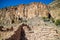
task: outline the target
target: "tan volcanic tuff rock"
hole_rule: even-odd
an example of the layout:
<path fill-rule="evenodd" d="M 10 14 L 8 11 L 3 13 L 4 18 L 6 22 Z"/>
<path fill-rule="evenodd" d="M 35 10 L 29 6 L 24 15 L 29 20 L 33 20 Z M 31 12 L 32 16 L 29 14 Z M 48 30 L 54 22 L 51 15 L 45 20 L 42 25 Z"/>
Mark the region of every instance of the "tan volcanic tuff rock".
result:
<path fill-rule="evenodd" d="M 11 7 L 5 8 L 0 10 L 0 40 L 60 40 L 59 36 L 60 38 L 60 36 L 56 28 L 56 25 L 49 21 L 48 22 L 44 22 L 42 18 L 43 17 L 48 17 L 49 15 L 49 13 L 48 6 L 44 4 L 40 3 L 34 3 L 36 2 L 26 5 L 23 4 L 15 7 Z M 55 34 L 56 36 L 57 37 L 54 36 Z M 55 30 L 55 31 L 54 32 L 54 30 Z"/>
<path fill-rule="evenodd" d="M 20 40 L 20 36 L 21 36 L 21 27 L 19 25 L 15 24 L 15 25 L 10 25 L 10 26 L 7 26 L 5 27 L 6 29 L 3 30 L 3 28 L 2 29 L 0 29 L 0 40 Z M 11 29 L 10 26 L 14 29 Z M 0 27 L 2 27 L 0 26 Z M 6 28 L 7 27 L 7 28 Z M 9 28 L 9 29 L 8 29 Z"/>
<path fill-rule="evenodd" d="M 54 24 L 49 22 L 45 22 L 40 18 L 39 20 L 38 16 L 36 19 L 36 17 L 34 18 L 29 20 L 27 24 L 28 24 L 31 29 L 32 30 L 28 30 L 26 27 L 28 26 L 23 26 L 23 28 L 25 32 L 25 38 L 27 38 L 27 40 L 59 40 L 60 38 L 59 39 L 60 34 L 59 36 L 58 31 Z M 24 40 L 24 36 L 22 39 Z"/>
<path fill-rule="evenodd" d="M 16 11 L 18 16 L 23 17 L 24 17 L 24 13 L 25 9 L 24 10 L 25 6 L 24 4 L 20 5 L 19 5 L 17 9 L 19 10 Z"/>
<path fill-rule="evenodd" d="M 46 5 L 39 3 L 32 3 L 28 5 L 20 5 L 18 8 L 18 12 L 19 10 L 18 14 L 19 16 L 19 13 L 22 18 L 23 16 L 27 18 L 27 19 L 32 18 L 37 16 L 42 17 L 46 17 L 49 11 L 48 12 L 48 7 Z M 43 11 L 43 12 L 42 13 L 42 11 Z"/>
<path fill-rule="evenodd" d="M 0 15 L 2 16 L 0 18 L 1 22 L 0 20 L 1 25 L 4 24 L 8 24 L 19 23 L 23 20 L 29 19 L 37 16 L 40 17 L 48 17 L 49 11 L 48 10 L 48 6 L 44 4 L 40 3 L 37 3 L 36 2 L 26 5 L 23 4 L 15 7 L 10 7 L 2 9 L 1 10 Z"/>
<path fill-rule="evenodd" d="M 54 19 L 60 19 L 60 0 L 56 0 L 49 4 L 50 8 L 48 9 L 50 9 L 50 13 Z"/>
<path fill-rule="evenodd" d="M 54 9 L 50 10 L 50 13 L 51 15 L 55 20 L 60 19 L 60 8 L 58 9 Z"/>

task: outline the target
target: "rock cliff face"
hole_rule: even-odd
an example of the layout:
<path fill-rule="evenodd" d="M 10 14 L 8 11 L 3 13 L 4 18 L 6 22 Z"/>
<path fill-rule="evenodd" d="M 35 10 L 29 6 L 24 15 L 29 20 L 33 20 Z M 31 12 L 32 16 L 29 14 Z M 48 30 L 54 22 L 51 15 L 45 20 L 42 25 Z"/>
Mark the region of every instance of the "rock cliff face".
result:
<path fill-rule="evenodd" d="M 14 7 L 3 8 L 5 9 L 0 9 L 0 40 L 59 40 L 60 38 L 59 39 L 60 36 L 57 29 L 55 24 L 51 21 L 50 20 L 51 17 L 53 17 L 51 14 L 51 13 L 48 8 L 50 8 L 46 5 L 41 3 L 37 3 L 35 2 L 27 5 L 21 4 L 23 5 L 19 5 L 15 7 L 13 6 Z M 48 38 L 47 39 L 47 37 L 48 37 Z"/>
<path fill-rule="evenodd" d="M 28 5 L 22 5 L 18 6 L 19 15 L 22 17 L 24 17 L 28 19 L 38 16 L 41 17 L 46 17 L 46 16 L 48 13 L 49 12 L 47 8 L 49 8 L 45 5 L 40 3 L 32 3 Z"/>
<path fill-rule="evenodd" d="M 1 17 L 0 18 L 1 22 L 0 23 L 3 24 L 7 24 L 5 23 L 10 24 L 15 23 L 19 23 L 20 20 L 23 19 L 23 18 L 28 20 L 29 19 L 37 16 L 40 17 L 47 17 L 49 12 L 48 10 L 48 6 L 44 4 L 38 3 L 30 3 L 32 4 L 25 5 L 23 4 L 16 7 L 11 7 L 0 10 L 0 13 Z M 2 23 L 2 21 L 3 21 L 3 22 Z"/>
<path fill-rule="evenodd" d="M 60 19 L 60 0 L 56 0 L 49 4 L 50 8 L 49 7 L 50 11 L 50 12 L 53 18 L 57 20 L 58 19 Z"/>

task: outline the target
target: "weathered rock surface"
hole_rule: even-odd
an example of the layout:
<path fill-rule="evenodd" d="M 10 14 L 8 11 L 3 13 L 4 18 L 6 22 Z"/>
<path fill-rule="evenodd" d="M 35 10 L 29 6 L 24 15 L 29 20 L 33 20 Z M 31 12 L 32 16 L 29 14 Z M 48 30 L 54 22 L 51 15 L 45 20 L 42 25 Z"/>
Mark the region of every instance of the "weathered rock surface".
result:
<path fill-rule="evenodd" d="M 11 30 L 7 30 L 5 31 L 6 30 L 0 31 L 0 40 L 20 40 L 20 35 L 21 37 L 20 33 L 21 35 L 21 27 L 15 24 L 14 26 L 10 25 L 13 27 L 13 30 L 9 31 Z M 4 28 L 8 27 L 9 28 L 11 26 L 7 26 Z"/>
<path fill-rule="evenodd" d="M 60 19 L 60 0 L 56 0 L 49 4 L 49 6 L 51 7 L 49 7 L 50 13 L 54 19 Z"/>
<path fill-rule="evenodd" d="M 46 5 L 41 3 L 34 3 L 36 2 L 26 5 L 23 4 L 15 7 L 11 7 L 3 9 L 0 10 L 0 40 L 60 40 L 59 36 L 60 38 L 60 32 L 59 34 L 55 24 L 51 21 L 49 20 L 45 22 L 43 18 L 44 17 L 48 18 L 46 17 L 51 18 L 49 16 L 51 12 L 49 12 L 48 8 L 50 8 Z M 54 16 L 55 16 L 55 15 L 54 14 Z M 52 17 L 53 17 L 53 16 L 52 15 Z"/>
<path fill-rule="evenodd" d="M 48 8 L 48 6 L 44 4 L 40 3 L 34 3 L 36 2 L 26 5 L 23 4 L 16 7 L 11 7 L 3 9 L 0 10 L 0 17 L 1 15 L 0 19 L 0 23 L 1 25 L 4 24 L 9 24 L 18 23 L 23 19 L 29 19 L 37 16 L 42 17 L 47 17 L 49 13 Z"/>

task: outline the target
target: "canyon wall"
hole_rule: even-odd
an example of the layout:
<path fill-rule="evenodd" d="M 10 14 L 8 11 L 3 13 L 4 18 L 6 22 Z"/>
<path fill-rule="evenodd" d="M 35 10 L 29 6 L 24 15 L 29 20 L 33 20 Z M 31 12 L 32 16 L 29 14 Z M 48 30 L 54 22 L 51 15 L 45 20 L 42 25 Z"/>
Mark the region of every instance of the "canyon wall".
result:
<path fill-rule="evenodd" d="M 41 40 L 42 39 L 42 40 L 50 40 L 50 39 L 52 40 L 56 40 L 54 39 L 56 35 L 57 35 L 56 39 L 57 39 L 58 35 L 60 36 L 56 31 L 57 29 L 56 29 L 56 25 L 52 23 L 52 21 L 49 20 L 50 19 L 50 17 L 53 17 L 54 19 L 55 15 L 54 16 L 52 15 L 52 12 L 49 10 L 49 6 L 41 3 L 32 2 L 34 3 L 26 4 L 25 6 L 24 4 L 18 5 L 18 6 L 12 6 L 13 7 L 3 8 L 3 9 L 0 9 L 0 40 L 30 40 L 31 37 L 31 40 Z M 47 19 L 47 22 L 44 21 L 45 18 Z M 28 39 L 23 39 L 23 37 Z M 32 28 L 28 30 L 28 28 Z M 34 34 L 34 36 L 30 36 Z M 46 36 L 48 36 L 49 38 L 46 37 Z M 43 38 L 45 37 L 46 39 Z M 48 35 L 46 35 L 48 33 Z M 39 34 L 38 36 L 37 34 Z M 48 30 L 48 29 L 50 29 Z M 45 33 L 45 32 L 47 32 Z M 41 33 L 43 33 L 41 34 Z M 52 36 L 52 35 L 54 35 Z M 40 36 L 42 36 L 40 37 Z M 51 38 L 52 37 L 52 39 Z M 47 18 L 48 18 L 48 19 Z M 11 28 L 12 27 L 12 28 Z M 31 30 L 32 29 L 32 30 Z M 31 33 L 32 33 L 32 34 Z M 36 39 L 35 39 L 36 38 Z"/>

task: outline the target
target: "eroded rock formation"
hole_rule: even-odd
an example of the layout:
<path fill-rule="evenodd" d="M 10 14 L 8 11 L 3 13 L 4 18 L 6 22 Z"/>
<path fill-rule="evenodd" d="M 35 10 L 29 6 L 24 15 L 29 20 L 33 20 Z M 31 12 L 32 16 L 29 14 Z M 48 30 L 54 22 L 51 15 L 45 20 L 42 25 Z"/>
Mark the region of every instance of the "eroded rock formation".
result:
<path fill-rule="evenodd" d="M 19 21 L 21 21 L 23 19 L 29 19 L 37 16 L 40 17 L 47 17 L 48 13 L 49 13 L 48 8 L 48 6 L 44 4 L 40 3 L 30 3 L 32 4 L 25 5 L 23 4 L 16 7 L 11 7 L 3 9 L 0 10 L 0 14 L 2 16 L 0 18 L 1 22 L 0 23 L 2 24 L 6 24 L 7 23 L 8 24 L 19 23 Z M 21 18 L 22 18 L 22 19 L 21 20 Z"/>
<path fill-rule="evenodd" d="M 41 3 L 37 3 L 35 2 L 27 5 L 21 4 L 23 5 L 19 5 L 15 7 L 13 6 L 14 7 L 3 8 L 5 9 L 0 9 L 0 40 L 59 40 L 60 39 L 59 36 L 60 36 L 57 29 L 55 24 L 53 23 L 51 23 L 53 22 L 49 20 L 49 19 L 53 16 L 50 14 L 52 12 L 49 12 L 48 8 L 50 8 L 46 5 Z M 44 22 L 44 19 L 47 18 L 47 20 L 48 20 L 50 21 L 46 22 L 45 23 L 46 19 Z"/>

